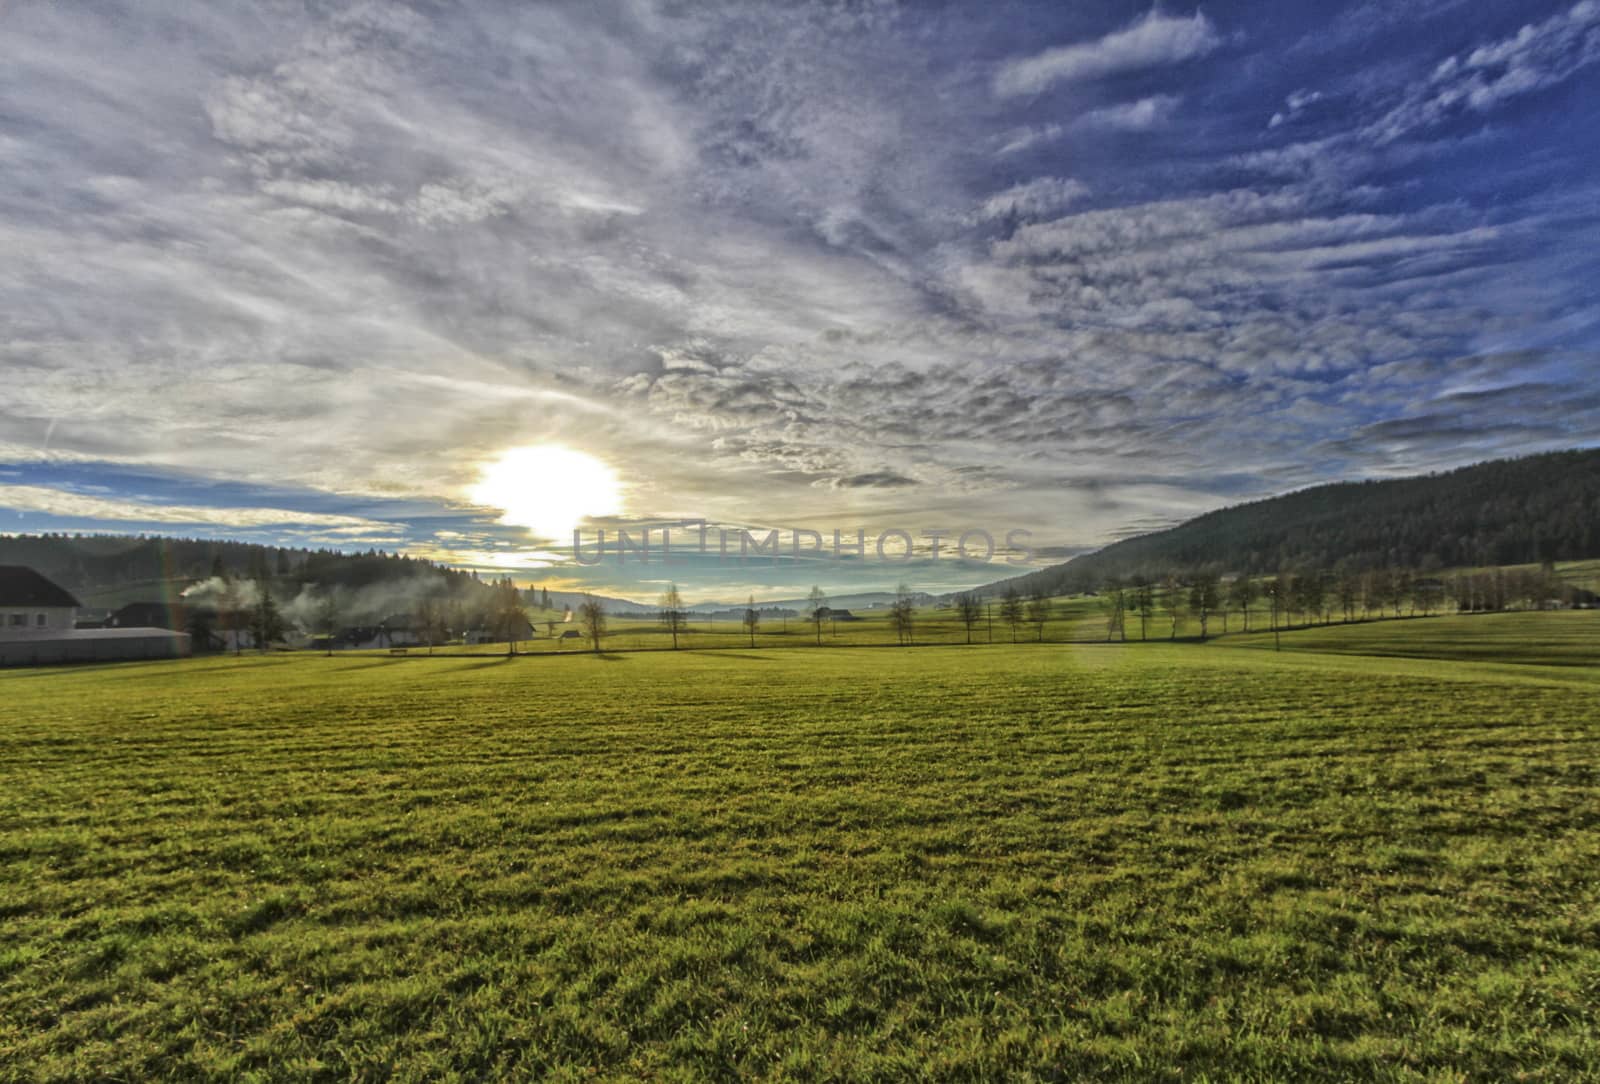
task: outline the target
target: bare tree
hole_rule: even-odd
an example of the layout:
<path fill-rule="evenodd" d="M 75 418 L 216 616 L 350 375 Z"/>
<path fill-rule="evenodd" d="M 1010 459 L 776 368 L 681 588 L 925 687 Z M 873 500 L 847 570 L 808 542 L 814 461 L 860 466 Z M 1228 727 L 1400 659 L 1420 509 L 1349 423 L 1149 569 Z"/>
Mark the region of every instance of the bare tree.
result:
<path fill-rule="evenodd" d="M 444 638 L 444 627 L 445 615 L 443 606 L 433 598 L 424 596 L 418 603 L 414 616 L 416 630 L 425 640 L 429 655 L 433 654 L 434 645 Z"/>
<path fill-rule="evenodd" d="M 1275 640 L 1275 650 L 1281 651 L 1281 636 L 1279 616 L 1287 594 L 1291 586 L 1290 577 L 1285 573 L 1281 573 L 1265 583 L 1263 593 L 1270 603 L 1270 621 Z"/>
<path fill-rule="evenodd" d="M 1053 615 L 1053 606 L 1049 595 L 1041 590 L 1032 594 L 1026 606 L 1026 615 L 1028 622 L 1035 627 L 1037 641 L 1042 643 L 1044 628 Z"/>
<path fill-rule="evenodd" d="M 1217 577 L 1210 573 L 1198 573 L 1195 578 L 1190 590 L 1189 603 L 1191 609 L 1199 619 L 1201 641 L 1208 637 L 1208 621 L 1210 613 L 1221 603 Z"/>
<path fill-rule="evenodd" d="M 982 602 L 976 594 L 969 592 L 964 592 L 955 596 L 954 603 L 957 616 L 965 628 L 967 644 L 972 644 L 972 632 L 974 627 L 983 616 L 983 609 Z"/>
<path fill-rule="evenodd" d="M 590 641 L 594 652 L 599 653 L 602 638 L 606 631 L 607 623 L 606 615 L 602 605 L 589 594 L 585 594 L 578 610 L 579 623 L 584 634 Z"/>
<path fill-rule="evenodd" d="M 1148 623 L 1155 611 L 1155 594 L 1153 586 L 1147 578 L 1141 577 L 1135 581 L 1132 604 L 1139 616 L 1142 642 L 1148 640 Z"/>
<path fill-rule="evenodd" d="M 748 634 L 750 645 L 753 649 L 756 645 L 756 635 L 760 622 L 760 612 L 754 605 L 752 594 L 748 600 L 747 606 L 743 614 L 743 624 Z"/>
<path fill-rule="evenodd" d="M 1360 597 L 1360 586 L 1354 575 L 1346 573 L 1339 577 L 1336 589 L 1339 603 L 1344 615 L 1344 619 L 1347 624 L 1354 620 L 1354 613 Z"/>
<path fill-rule="evenodd" d="M 1403 604 L 1412 593 L 1412 576 L 1409 570 L 1400 569 L 1391 573 L 1389 580 L 1389 589 L 1388 596 L 1394 612 L 1395 617 L 1400 618 Z"/>
<path fill-rule="evenodd" d="M 1111 579 L 1104 585 L 1100 594 L 1100 606 L 1106 620 L 1106 640 L 1110 643 L 1120 632 L 1125 642 L 1125 615 L 1127 603 L 1127 596 L 1124 589 L 1117 580 Z"/>
<path fill-rule="evenodd" d="M 1176 575 L 1169 575 L 1165 581 L 1163 595 L 1163 607 L 1170 621 L 1169 640 L 1175 641 L 1179 625 L 1185 615 L 1187 599 L 1181 583 Z"/>
<path fill-rule="evenodd" d="M 806 612 L 807 620 L 813 624 L 817 644 L 820 645 L 822 622 L 828 618 L 831 612 L 827 597 L 818 585 L 813 585 L 807 597 L 807 608 Z"/>
<path fill-rule="evenodd" d="M 914 631 L 914 602 L 909 588 L 903 583 L 897 587 L 895 599 L 890 608 L 890 620 L 901 646 L 913 643 Z"/>
<path fill-rule="evenodd" d="M 1243 619 L 1244 631 L 1249 632 L 1249 617 L 1250 607 L 1256 597 L 1257 592 L 1256 585 L 1247 573 L 1240 573 L 1229 587 L 1229 601 L 1231 606 L 1239 610 Z"/>
<path fill-rule="evenodd" d="M 1024 619 L 1024 606 L 1022 597 L 1014 586 L 1008 586 L 1006 591 L 1002 598 L 1000 610 L 1002 620 L 1009 625 L 1014 643 L 1018 640 L 1017 631 Z"/>
<path fill-rule="evenodd" d="M 677 650 L 679 634 L 686 629 L 687 619 L 681 595 L 675 583 L 670 583 L 668 589 L 661 597 L 659 619 L 671 634 L 673 650 Z"/>

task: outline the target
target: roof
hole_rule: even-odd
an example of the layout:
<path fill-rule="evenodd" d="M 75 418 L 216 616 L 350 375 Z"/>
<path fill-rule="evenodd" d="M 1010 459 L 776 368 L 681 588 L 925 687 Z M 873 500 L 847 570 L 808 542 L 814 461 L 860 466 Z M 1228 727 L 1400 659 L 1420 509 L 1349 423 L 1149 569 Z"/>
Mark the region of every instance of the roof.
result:
<path fill-rule="evenodd" d="M 25 566 L 0 566 L 0 606 L 55 607 L 78 608 L 81 604 L 74 596 L 35 570 Z"/>
<path fill-rule="evenodd" d="M 51 630 L 47 635 L 29 637 L 24 640 L 8 640 L 9 644 L 23 643 L 35 645 L 63 641 L 158 639 L 167 640 L 180 638 L 188 639 L 190 634 L 173 630 L 157 628 L 102 628 L 94 629 Z"/>
<path fill-rule="evenodd" d="M 159 602 L 134 602 L 124 606 L 111 615 L 107 620 L 108 627 L 150 627 L 181 630 L 187 622 L 187 610 L 184 604 Z"/>

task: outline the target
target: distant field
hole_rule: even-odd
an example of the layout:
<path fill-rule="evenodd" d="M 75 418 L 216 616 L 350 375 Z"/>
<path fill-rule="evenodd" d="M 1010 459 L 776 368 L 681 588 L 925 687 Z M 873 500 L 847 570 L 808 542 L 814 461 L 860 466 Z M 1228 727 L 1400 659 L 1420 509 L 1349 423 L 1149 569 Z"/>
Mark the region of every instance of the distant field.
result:
<path fill-rule="evenodd" d="M 1600 666 L 1600 612 L 1588 611 L 1493 613 L 1365 622 L 1348 625 L 1315 626 L 1283 632 L 1281 642 L 1283 650 L 1328 653 L 1546 665 Z M 1275 641 L 1272 633 L 1253 633 L 1219 641 L 1230 646 L 1273 649 Z"/>
<path fill-rule="evenodd" d="M 802 617 L 783 619 L 764 615 L 755 637 L 755 647 L 828 646 L 882 646 L 898 644 L 886 610 L 860 610 L 851 621 L 825 621 L 820 630 Z M 1104 626 L 1094 599 L 1081 597 L 1054 599 L 1052 613 L 1042 632 L 1046 641 L 1104 639 Z M 667 630 L 653 617 L 609 617 L 603 647 L 616 651 L 670 648 L 673 640 Z M 680 647 L 751 647 L 749 634 L 738 621 L 725 616 L 714 620 L 691 613 L 686 630 L 679 635 Z M 951 608 L 919 611 L 914 621 L 913 638 L 917 644 L 966 644 L 968 631 Z M 557 614 L 534 621 L 536 638 L 518 643 L 520 652 L 570 652 L 590 650 L 588 641 L 552 639 L 549 619 Z M 991 613 L 971 629 L 973 643 L 1012 644 L 1013 630 L 1001 620 L 996 602 Z M 455 646 L 441 650 L 471 653 L 506 649 L 503 643 L 497 645 Z M 1015 630 L 1017 641 L 1037 641 L 1041 630 L 1026 623 Z M 556 633 L 579 627 L 575 622 L 553 626 Z"/>
<path fill-rule="evenodd" d="M 1284 653 L 1209 645 L 1007 645 L 890 650 L 668 652 L 524 660 L 296 655 L 0 673 L 0 920 L 0 1078 L 7 1079 L 593 1079 L 1204 1079 L 1567 1080 L 1600 1078 L 1600 672 L 1592 667 L 1375 658 L 1302 650 L 1323 639 L 1439 636 L 1455 654 L 1478 629 L 1564 643 L 1592 614 L 1439 619 L 1286 634 Z"/>

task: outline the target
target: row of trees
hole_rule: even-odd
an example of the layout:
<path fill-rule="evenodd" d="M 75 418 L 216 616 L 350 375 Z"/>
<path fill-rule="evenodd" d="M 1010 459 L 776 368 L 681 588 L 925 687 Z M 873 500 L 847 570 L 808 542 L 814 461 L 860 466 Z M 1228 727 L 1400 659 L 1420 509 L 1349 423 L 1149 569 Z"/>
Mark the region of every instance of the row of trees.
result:
<path fill-rule="evenodd" d="M 1377 569 L 1357 574 L 1314 570 L 1286 570 L 1265 579 L 1241 575 L 1225 582 L 1216 573 L 1169 574 L 1159 581 L 1137 576 L 1126 582 L 1111 578 L 1098 593 L 1107 639 L 1126 639 L 1129 614 L 1138 620 L 1141 639 L 1148 639 L 1150 622 L 1164 619 L 1168 638 L 1175 639 L 1185 618 L 1198 620 L 1201 639 L 1209 636 L 1212 622 L 1220 620 L 1224 634 L 1234 614 L 1248 633 L 1252 618 L 1264 604 L 1270 629 L 1389 616 L 1430 616 L 1453 604 L 1459 613 L 1593 603 L 1592 593 L 1562 582 L 1548 563 L 1539 569 L 1501 569 L 1436 578 L 1404 569 Z"/>
<path fill-rule="evenodd" d="M 1107 640 L 1128 640 L 1128 624 L 1137 622 L 1139 639 L 1149 640 L 1153 623 L 1158 634 L 1175 640 L 1186 620 L 1198 621 L 1200 639 L 1209 638 L 1216 623 L 1225 634 L 1235 618 L 1246 633 L 1264 616 L 1271 630 L 1320 622 L 1435 613 L 1452 603 L 1462 612 L 1545 606 L 1553 599 L 1592 604 L 1593 594 L 1562 584 L 1548 564 L 1540 570 L 1500 569 L 1439 579 L 1400 569 L 1379 569 L 1358 574 L 1289 569 L 1267 578 L 1239 576 L 1226 580 L 1211 571 L 1107 581 L 1097 594 Z M 1040 590 L 1024 595 L 1013 585 L 996 601 L 970 591 L 953 596 L 952 606 L 970 644 L 981 625 L 992 641 L 996 615 L 1016 643 L 1026 631 L 1042 643 L 1047 624 L 1058 615 L 1054 600 Z M 265 577 L 230 587 L 240 604 L 225 608 L 234 627 L 249 629 L 258 645 L 281 637 L 285 624 Z M 508 577 L 489 585 L 490 599 L 479 619 L 512 655 L 529 626 L 523 595 Z M 429 644 L 447 639 L 466 619 L 459 605 L 424 597 L 416 604 L 412 629 Z M 677 585 L 671 583 L 661 597 L 657 617 L 677 650 L 688 632 L 689 614 Z M 902 583 L 889 607 L 887 622 L 901 645 L 915 643 L 916 596 Z M 583 637 L 597 653 L 607 630 L 607 612 L 594 596 L 585 595 L 575 614 Z M 825 624 L 838 616 L 820 587 L 812 586 L 803 613 L 820 645 Z M 340 616 L 337 591 L 322 594 L 317 621 L 332 641 Z M 751 646 L 755 646 L 763 615 L 751 595 L 740 619 Z"/>
<path fill-rule="evenodd" d="M 1225 634 L 1235 617 L 1247 633 L 1265 608 L 1268 628 L 1277 630 L 1299 624 L 1388 616 L 1431 615 L 1452 601 L 1461 611 L 1542 605 L 1563 590 L 1550 566 L 1538 571 L 1502 570 L 1438 579 L 1403 570 L 1374 570 L 1358 574 L 1336 574 L 1315 570 L 1286 570 L 1264 580 L 1243 575 L 1225 581 L 1215 573 L 1169 574 L 1158 581 L 1142 577 L 1108 582 L 1098 594 L 1107 640 L 1126 639 L 1129 620 L 1138 621 L 1140 639 L 1149 639 L 1152 622 L 1171 640 L 1189 618 L 1198 622 L 1200 638 L 1208 638 L 1215 622 Z M 990 640 L 996 614 L 1016 643 L 1027 629 L 1041 643 L 1048 623 L 1057 616 L 1055 601 L 1041 590 L 1024 595 L 1012 586 L 995 603 L 974 592 L 960 593 L 951 602 L 970 644 L 978 627 L 987 623 Z M 657 618 L 677 649 L 688 630 L 688 613 L 676 584 L 671 584 L 661 597 Z M 890 605 L 887 620 L 899 644 L 915 643 L 915 595 L 902 583 Z M 605 610 L 589 595 L 577 611 L 583 635 L 597 652 L 606 629 Z M 827 621 L 837 613 L 820 587 L 812 586 L 803 613 L 820 645 Z M 741 625 L 753 648 L 763 618 L 751 595 L 741 615 Z"/>

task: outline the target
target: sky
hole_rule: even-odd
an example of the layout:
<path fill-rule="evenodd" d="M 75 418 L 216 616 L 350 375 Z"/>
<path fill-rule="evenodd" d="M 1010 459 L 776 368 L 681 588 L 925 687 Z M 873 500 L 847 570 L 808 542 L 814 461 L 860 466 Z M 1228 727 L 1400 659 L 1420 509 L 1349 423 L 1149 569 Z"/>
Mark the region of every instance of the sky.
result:
<path fill-rule="evenodd" d="M 691 602 L 892 587 L 942 591 L 996 580 L 1226 505 L 1333 480 L 1397 476 L 1600 440 L 1600 2 L 1116 3 L 192 3 L 0 2 L 0 531 L 148 532 L 410 553 L 541 583 L 643 597 L 676 580 Z M 674 524 L 672 565 L 615 552 L 615 535 Z M 722 557 L 719 541 L 776 530 L 785 556 Z M 612 539 L 599 565 L 575 562 L 569 524 Z M 832 559 L 832 531 L 867 552 Z"/>

